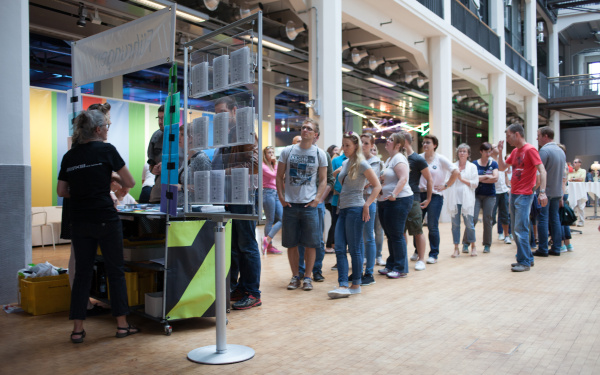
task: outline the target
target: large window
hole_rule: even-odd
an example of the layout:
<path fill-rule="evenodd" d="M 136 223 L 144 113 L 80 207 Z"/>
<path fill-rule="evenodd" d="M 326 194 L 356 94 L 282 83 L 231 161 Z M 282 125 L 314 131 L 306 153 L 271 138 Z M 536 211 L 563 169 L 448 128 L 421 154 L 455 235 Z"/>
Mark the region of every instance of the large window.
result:
<path fill-rule="evenodd" d="M 588 74 L 590 74 L 590 86 L 589 88 L 593 91 L 597 93 L 599 92 L 600 78 L 600 61 L 596 61 L 598 62 L 593 62 L 588 64 Z"/>

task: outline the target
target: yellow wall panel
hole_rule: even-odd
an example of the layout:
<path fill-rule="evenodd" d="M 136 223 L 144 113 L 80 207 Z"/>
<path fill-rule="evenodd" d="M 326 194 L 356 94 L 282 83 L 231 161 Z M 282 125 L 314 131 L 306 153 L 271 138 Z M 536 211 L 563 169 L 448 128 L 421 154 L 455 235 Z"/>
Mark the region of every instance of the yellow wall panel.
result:
<path fill-rule="evenodd" d="M 53 158 L 52 153 L 52 92 L 47 90 L 30 89 L 30 127 L 31 157 L 31 165 L 32 207 L 52 206 L 52 179 L 57 177 L 52 175 L 52 162 Z"/>

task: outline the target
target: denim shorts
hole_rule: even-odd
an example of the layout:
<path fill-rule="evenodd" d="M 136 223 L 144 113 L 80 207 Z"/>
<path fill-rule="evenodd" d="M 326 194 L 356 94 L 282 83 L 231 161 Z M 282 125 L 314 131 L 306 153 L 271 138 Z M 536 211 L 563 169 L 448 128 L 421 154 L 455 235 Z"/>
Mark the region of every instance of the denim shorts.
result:
<path fill-rule="evenodd" d="M 305 203 L 298 204 L 294 203 L 290 203 L 291 207 L 283 207 L 282 246 L 288 248 L 292 248 L 301 245 L 310 248 L 319 248 L 322 237 L 319 226 L 319 215 L 317 207 L 305 207 Z"/>
<path fill-rule="evenodd" d="M 422 211 L 420 205 L 421 203 L 419 199 L 414 199 L 406 221 L 406 229 L 411 236 L 423 234 L 423 226 Z"/>

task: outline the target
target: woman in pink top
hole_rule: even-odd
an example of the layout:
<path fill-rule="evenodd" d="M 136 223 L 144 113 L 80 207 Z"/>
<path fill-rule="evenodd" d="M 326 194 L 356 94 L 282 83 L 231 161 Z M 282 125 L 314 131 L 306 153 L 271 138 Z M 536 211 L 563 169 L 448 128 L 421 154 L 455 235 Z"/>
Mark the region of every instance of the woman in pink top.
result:
<path fill-rule="evenodd" d="M 277 162 L 273 146 L 266 146 L 263 151 L 263 207 L 266 218 L 266 222 L 264 230 L 265 236 L 262 242 L 262 248 L 263 254 L 267 253 L 274 254 L 282 254 L 281 251 L 272 246 L 272 240 L 273 238 L 281 228 L 282 224 L 281 217 L 282 219 L 283 208 L 278 198 L 275 179 L 277 172 Z"/>

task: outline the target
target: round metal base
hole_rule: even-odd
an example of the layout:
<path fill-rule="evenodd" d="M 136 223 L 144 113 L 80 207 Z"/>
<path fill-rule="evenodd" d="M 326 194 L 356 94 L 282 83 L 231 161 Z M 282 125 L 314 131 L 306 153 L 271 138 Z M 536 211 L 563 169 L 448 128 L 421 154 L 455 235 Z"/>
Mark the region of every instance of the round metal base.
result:
<path fill-rule="evenodd" d="M 241 362 L 254 358 L 255 352 L 252 348 L 241 345 L 233 345 L 229 344 L 226 346 L 227 350 L 223 353 L 217 353 L 216 349 L 216 345 L 207 346 L 195 349 L 188 353 L 188 359 L 194 362 L 205 364 L 217 365 L 220 364 L 229 364 Z"/>

